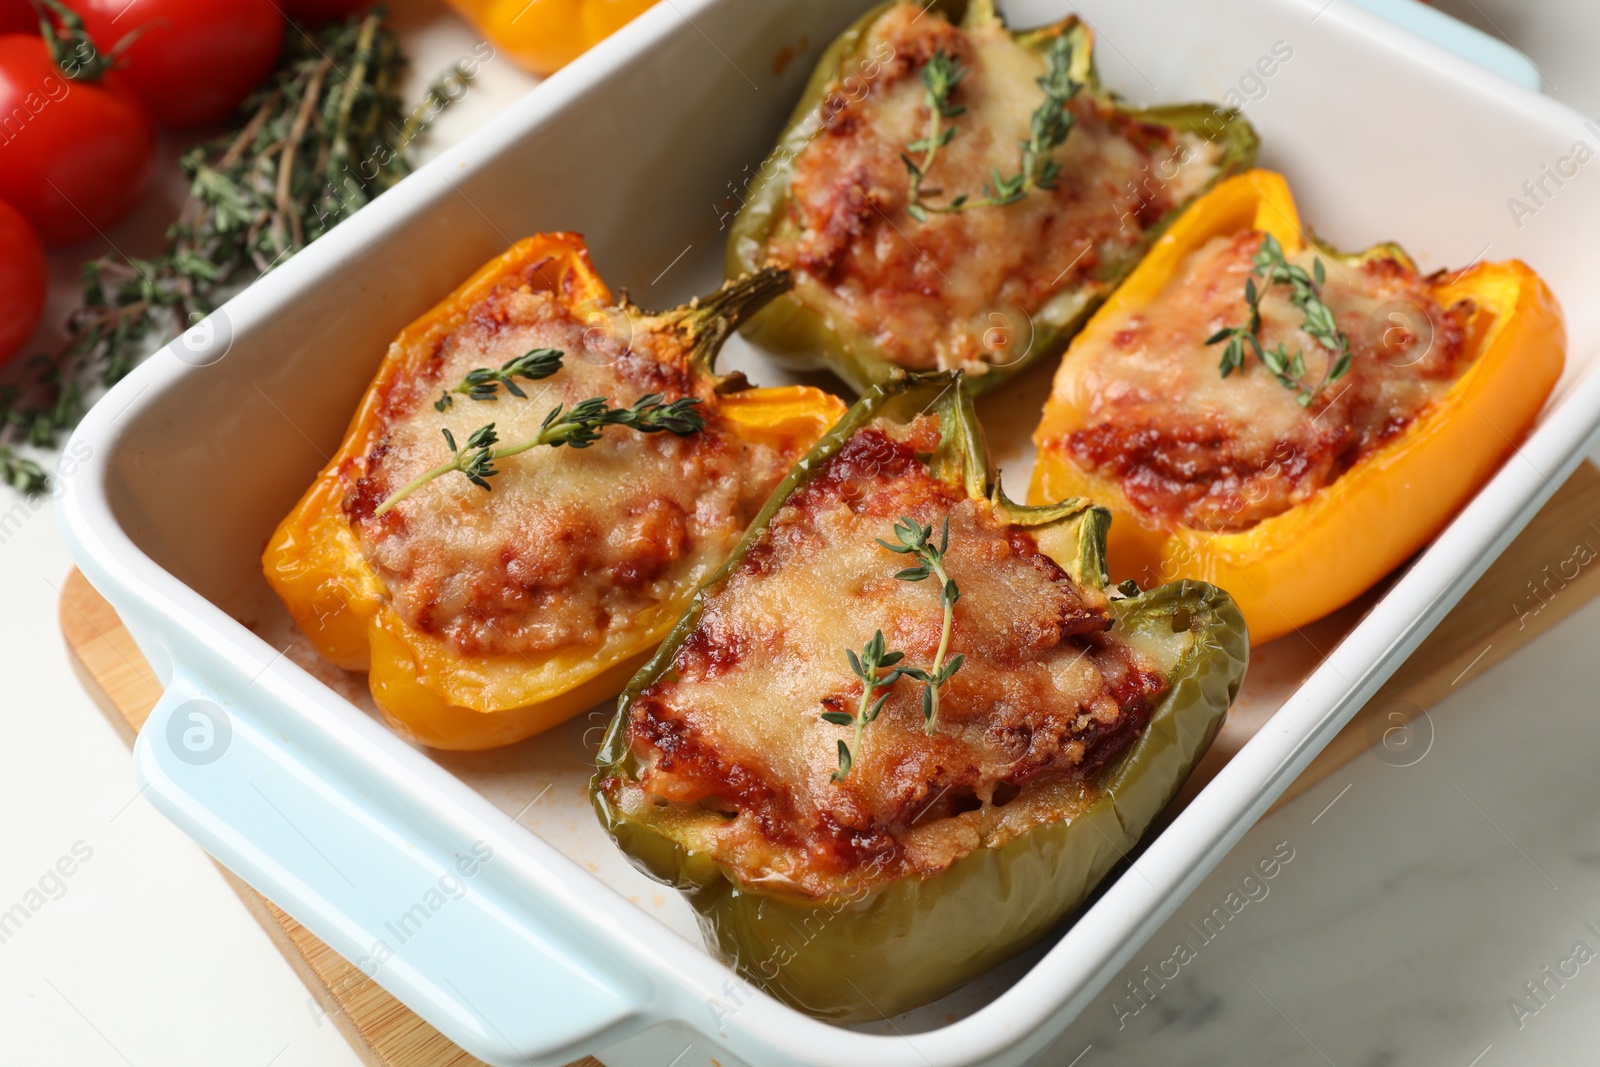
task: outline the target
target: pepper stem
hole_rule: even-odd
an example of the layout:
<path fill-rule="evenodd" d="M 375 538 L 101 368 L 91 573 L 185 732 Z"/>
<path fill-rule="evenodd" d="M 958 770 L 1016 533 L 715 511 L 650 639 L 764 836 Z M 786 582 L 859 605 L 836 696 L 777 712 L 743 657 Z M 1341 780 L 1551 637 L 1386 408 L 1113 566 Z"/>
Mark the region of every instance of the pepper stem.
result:
<path fill-rule="evenodd" d="M 714 293 L 694 299 L 687 305 L 666 313 L 661 317 L 676 321 L 677 326 L 691 341 L 693 348 L 690 358 L 691 366 L 707 370 L 725 341 L 736 329 L 772 300 L 792 288 L 792 277 L 787 270 L 765 266 L 727 282 Z"/>

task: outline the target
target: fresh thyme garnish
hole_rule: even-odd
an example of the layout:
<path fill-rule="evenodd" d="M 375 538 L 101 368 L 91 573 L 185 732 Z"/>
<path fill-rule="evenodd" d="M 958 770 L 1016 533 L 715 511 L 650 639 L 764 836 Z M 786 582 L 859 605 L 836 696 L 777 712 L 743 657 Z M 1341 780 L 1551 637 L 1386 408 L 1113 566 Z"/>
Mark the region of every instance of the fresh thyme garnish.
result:
<path fill-rule="evenodd" d="M 1209 346 L 1227 341 L 1219 367 L 1223 379 L 1243 368 L 1245 343 L 1283 386 L 1296 392 L 1296 400 L 1304 407 L 1309 407 L 1328 385 L 1341 379 L 1349 370 L 1352 359 L 1348 337 L 1338 329 L 1333 310 L 1322 300 L 1321 291 L 1326 276 L 1321 258 L 1314 260 L 1312 273 L 1287 261 L 1278 239 L 1266 233 L 1253 259 L 1252 276 L 1246 279 L 1245 295 L 1249 310 L 1248 324 L 1220 329 L 1205 342 Z M 1282 342 L 1269 350 L 1260 343 L 1261 318 L 1259 305 L 1264 291 L 1255 284 L 1257 276 L 1263 279 L 1266 287 L 1282 284 L 1291 287 L 1290 304 L 1302 312 L 1304 319 L 1301 329 L 1331 353 L 1322 379 L 1314 384 L 1306 384 L 1304 354 L 1300 351 L 1290 354 Z"/>
<path fill-rule="evenodd" d="M 838 741 L 838 769 L 831 777 L 835 783 L 844 781 L 853 765 L 853 752 L 859 754 L 864 727 L 879 716 L 889 696 L 887 692 L 873 701 L 873 695 L 880 690 L 887 690 L 905 671 L 901 669 L 891 670 L 889 674 L 880 676 L 880 670 L 893 667 L 904 658 L 901 651 L 886 651 L 884 634 L 879 629 L 863 648 L 859 656 L 852 649 L 845 652 L 853 672 L 864 684 L 855 715 L 840 711 L 822 712 L 821 719 L 832 724 L 855 727 L 853 742 L 849 745 L 842 739 Z"/>
<path fill-rule="evenodd" d="M 1047 71 L 1036 80 L 1046 98 L 1031 115 L 1030 138 L 1022 142 L 1019 173 L 1005 178 L 995 169 L 980 198 L 961 193 L 942 206 L 926 203 L 922 198 L 925 192 L 922 184 L 940 148 L 951 142 L 958 129 L 944 123 L 965 113 L 965 107 L 951 103 L 951 95 L 966 73 L 960 61 L 937 49 L 922 69 L 921 76 L 929 119 L 925 137 L 907 144 L 901 157 L 911 177 L 907 212 L 917 221 L 926 221 L 928 213 L 957 213 L 975 207 L 1004 206 L 1019 201 L 1034 189 L 1054 189 L 1062 168 L 1050 155 L 1067 141 L 1076 119 L 1066 106 L 1084 85 L 1071 77 L 1072 44 L 1066 36 L 1058 36 L 1051 44 L 1046 55 Z M 913 153 L 922 153 L 921 161 L 913 160 Z"/>
<path fill-rule="evenodd" d="M 525 399 L 527 394 L 513 381 L 517 376 L 531 381 L 549 377 L 561 369 L 564 354 L 559 350 L 551 348 L 536 348 L 506 362 L 499 368 L 477 368 L 469 371 L 456 386 L 443 392 L 433 407 L 442 413 L 453 405 L 453 394 L 463 394 L 475 401 L 491 401 L 497 398 L 499 387 L 503 385 L 509 394 Z"/>
<path fill-rule="evenodd" d="M 922 69 L 921 80 L 924 87 L 924 102 L 930 113 L 927 134 L 921 139 L 908 143 L 902 156 L 910 176 L 909 214 L 918 221 L 925 221 L 928 210 L 957 211 L 961 209 L 956 202 L 943 209 L 925 207 L 921 201 L 921 184 L 938 151 L 954 137 L 957 131 L 955 125 L 945 126 L 943 121 L 964 115 L 966 107 L 950 103 L 951 93 L 966 75 L 961 63 L 942 50 L 936 50 Z M 914 162 L 908 153 L 923 153 L 921 163 Z M 958 197 L 957 201 L 964 202 L 965 197 Z"/>
<path fill-rule="evenodd" d="M 196 324 L 234 290 L 280 264 L 410 173 L 407 148 L 441 109 L 460 97 L 471 72 L 454 66 L 429 88 L 424 103 L 409 109 L 396 92 L 408 62 L 383 11 L 375 10 L 314 29 L 288 29 L 276 71 L 242 104 L 236 128 L 185 151 L 179 163 L 190 181 L 188 198 L 168 233 L 165 251 L 153 258 L 102 257 L 84 265 L 82 304 L 71 313 L 63 347 L 19 363 L 0 390 L 0 480 L 25 491 L 44 491 L 48 481 L 40 466 L 19 453 L 23 444 L 48 449 L 79 420 L 92 391 L 121 379 L 152 350 Z"/>
<path fill-rule="evenodd" d="M 558 404 L 543 420 L 539 433 L 529 440 L 496 449 L 499 439 L 493 422 L 476 429 L 460 449 L 448 428 L 441 430 L 452 453 L 452 461 L 430 469 L 390 495 L 373 512 L 374 517 L 380 516 L 418 489 L 437 478 L 455 472 L 464 473 L 473 484 L 486 491 L 493 489 L 487 479 L 499 473 L 493 462 L 542 446 L 586 448 L 601 438 L 604 426 L 618 425 L 646 433 L 667 431 L 683 437 L 703 429 L 706 421 L 693 407 L 701 402 L 698 397 L 684 397 L 665 404 L 661 393 L 651 393 L 640 397 L 630 408 L 612 408 L 605 398 L 589 398 L 565 410 Z"/>
<path fill-rule="evenodd" d="M 878 543 L 892 552 L 915 555 L 919 565 L 902 570 L 894 576 L 902 581 L 919 582 L 933 574 L 940 580 L 943 617 L 941 637 L 931 668 L 902 668 L 899 673 L 924 683 L 922 702 L 925 732 L 931 735 L 937 726 L 939 691 L 961 668 L 965 657 L 958 653 L 946 661 L 953 625 L 953 608 L 960 595 L 958 587 L 945 570 L 944 559 L 949 543 L 949 520 L 945 519 L 940 542 L 936 548 L 932 543 L 933 527 L 920 525 L 912 518 L 902 517 L 894 528 L 898 545 L 879 539 Z"/>

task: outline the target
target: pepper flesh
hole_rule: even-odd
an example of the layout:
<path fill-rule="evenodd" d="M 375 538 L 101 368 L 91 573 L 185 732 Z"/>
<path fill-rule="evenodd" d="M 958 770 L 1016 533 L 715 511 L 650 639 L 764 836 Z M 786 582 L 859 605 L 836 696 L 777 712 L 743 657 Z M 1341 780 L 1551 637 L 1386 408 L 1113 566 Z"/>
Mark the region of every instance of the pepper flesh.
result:
<path fill-rule="evenodd" d="M 870 29 L 895 5 L 892 0 L 866 13 L 832 44 L 819 61 L 778 144 L 763 163 L 730 230 L 724 269 L 730 278 L 767 263 L 767 244 L 791 210 L 790 183 L 796 158 L 829 122 L 841 85 L 874 68 L 880 58 L 869 54 Z M 1217 170 L 1201 189 L 1253 165 L 1258 143 L 1254 130 L 1239 112 L 1203 103 L 1135 109 L 1122 107 L 1100 83 L 1093 64 L 1093 34 L 1075 15 L 1053 25 L 1010 33 L 1010 38 L 1042 58 L 1058 36 L 1072 41 L 1071 74 L 1085 86 L 1079 95 L 1096 98 L 1132 120 L 1198 136 L 1218 146 Z M 904 369 L 869 339 L 827 317 L 789 292 L 772 303 L 742 329 L 745 336 L 769 355 L 799 369 L 831 369 L 859 393 Z M 1144 249 L 1184 209 L 1182 204 L 1148 226 L 1142 239 L 1123 256 L 1103 266 L 1074 293 L 1070 280 L 1027 314 L 1028 345 L 1022 357 L 984 364 L 983 373 L 968 378 L 967 387 L 976 394 L 992 389 L 1040 361 L 1058 355 L 1099 304 L 1137 262 Z M 965 26 L 1004 25 L 991 0 L 931 4 Z M 1161 186 L 1172 176 L 1143 174 L 1143 183 Z M 1015 332 L 1006 314 L 998 327 L 1008 338 Z M 914 225 L 898 239 L 914 241 Z"/>
<path fill-rule="evenodd" d="M 494 46 L 509 55 L 517 63 L 537 75 L 550 75 L 651 7 L 655 0 L 448 0 L 451 6 L 476 26 Z"/>
<path fill-rule="evenodd" d="M 1116 516 L 1107 547 L 1113 569 L 1145 583 L 1193 577 L 1231 590 L 1258 645 L 1289 632 L 1349 603 L 1427 543 L 1498 467 L 1532 423 L 1562 373 L 1566 332 L 1560 306 L 1545 283 L 1521 261 L 1479 263 L 1461 272 L 1442 272 L 1425 280 L 1442 307 L 1469 298 L 1488 319 L 1471 366 L 1400 434 L 1367 455 L 1308 500 L 1239 532 L 1217 533 L 1162 521 L 1132 504 L 1114 479 L 1077 465 L 1061 443 L 1085 421 L 1065 393 L 1073 352 L 1098 340 L 1104 324 L 1157 300 L 1188 255 L 1213 238 L 1252 229 L 1272 234 L 1289 256 L 1310 246 L 1285 179 L 1276 173 L 1258 170 L 1227 180 L 1200 200 L 1164 235 L 1068 350 L 1034 439 L 1039 449 L 1029 499 L 1046 500 L 1073 493 L 1097 500 Z M 1316 245 L 1320 254 L 1349 264 L 1379 257 L 1412 263 L 1397 245 L 1382 244 L 1350 256 Z"/>
<path fill-rule="evenodd" d="M 1106 512 L 1078 501 L 1029 508 L 1006 501 L 994 478 L 967 390 L 942 374 L 909 377 L 871 389 L 777 490 L 728 562 L 707 584 L 650 664 L 629 683 L 602 746 L 590 793 L 600 820 L 637 867 L 686 893 L 709 945 L 750 980 L 802 1011 L 840 1020 L 881 1018 L 935 999 L 1037 940 L 1083 902 L 1174 796 L 1216 734 L 1242 680 L 1249 652 L 1244 622 L 1226 593 L 1199 582 L 1182 582 L 1111 603 L 1117 628 L 1153 639 L 1190 631 L 1192 639 L 1167 677 L 1169 685 L 1143 731 L 1125 750 L 1087 778 L 1072 809 L 997 846 L 975 848 L 936 874 L 846 885 L 823 897 L 758 887 L 705 850 L 689 849 L 657 808 L 631 809 L 616 801 L 618 782 L 638 781 L 639 768 L 626 734 L 632 703 L 671 671 L 679 648 L 695 634 L 706 593 L 733 572 L 780 508 L 862 429 L 881 415 L 908 420 L 924 410 L 939 412 L 942 441 L 929 466 L 935 477 L 993 505 L 1012 525 L 1023 526 L 1080 587 L 1103 588 Z"/>
<path fill-rule="evenodd" d="M 542 263 L 535 275 L 569 308 L 602 310 L 612 304 L 611 294 L 592 266 L 582 239 L 559 233 L 528 237 L 494 260 L 398 336 L 358 408 L 340 448 L 271 538 L 262 559 L 267 579 L 299 627 L 325 659 L 344 669 L 368 672 L 373 698 L 393 727 L 423 744 L 444 749 L 482 749 L 509 744 L 555 725 L 617 693 L 665 635 L 683 609 L 687 596 L 668 599 L 643 612 L 630 627 L 609 634 L 601 647 L 562 648 L 545 655 L 464 655 L 439 637 L 419 631 L 402 618 L 366 557 L 342 505 L 351 487 L 347 469 L 375 448 L 383 430 L 382 409 L 392 386 L 421 376 L 442 343 L 477 303 L 509 277 Z M 692 372 L 730 390 L 715 397 L 719 423 L 747 441 L 806 449 L 839 417 L 844 404 L 818 389 L 799 386 L 740 390 L 738 378 L 717 379 L 710 366 L 729 324 L 716 320 L 697 337 Z"/>

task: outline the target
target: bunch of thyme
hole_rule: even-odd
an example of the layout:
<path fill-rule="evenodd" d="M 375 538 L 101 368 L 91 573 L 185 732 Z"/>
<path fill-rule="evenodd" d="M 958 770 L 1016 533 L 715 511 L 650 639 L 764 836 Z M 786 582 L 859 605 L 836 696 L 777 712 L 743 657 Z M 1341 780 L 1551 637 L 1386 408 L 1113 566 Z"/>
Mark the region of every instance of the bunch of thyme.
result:
<path fill-rule="evenodd" d="M 1052 41 L 1046 55 L 1046 72 L 1036 80 L 1046 98 L 1031 115 L 1029 138 L 1021 143 L 1019 171 L 1007 178 L 994 170 L 980 197 L 960 194 L 941 206 L 924 202 L 924 193 L 937 193 L 922 186 L 939 149 L 955 138 L 956 126 L 943 124 L 965 113 L 965 107 L 951 103 L 952 93 L 966 75 L 961 63 L 941 50 L 935 51 L 921 71 L 925 105 L 929 111 L 929 124 L 925 136 L 906 145 L 901 157 L 911 177 L 907 211 L 915 221 L 925 221 L 930 213 L 955 214 L 971 208 L 1009 205 L 1022 199 L 1034 189 L 1054 189 L 1062 167 L 1051 154 L 1067 141 L 1076 119 L 1066 106 L 1084 85 L 1071 77 L 1072 44 L 1069 38 L 1060 35 Z M 922 153 L 921 160 L 912 160 L 913 153 Z"/>
<path fill-rule="evenodd" d="M 43 491 L 49 483 L 43 468 L 17 451 L 22 444 L 48 448 L 83 415 L 85 396 L 124 377 L 144 356 L 203 318 L 226 296 L 286 260 L 408 174 L 407 147 L 471 76 L 456 66 L 434 83 L 422 104 L 408 111 L 396 93 L 407 62 L 381 9 L 312 30 L 290 25 L 276 71 L 240 108 L 241 127 L 186 151 L 180 163 L 190 183 L 189 195 L 160 255 L 150 258 L 107 255 L 84 266 L 82 304 L 70 315 L 63 347 L 25 362 L 20 379 L 0 387 L 0 480 L 27 492 Z"/>
<path fill-rule="evenodd" d="M 1327 387 L 1348 373 L 1352 360 L 1348 337 L 1338 329 L 1334 312 L 1320 297 L 1326 274 L 1321 259 L 1315 259 L 1311 273 L 1287 260 L 1280 244 L 1272 234 L 1264 234 L 1261 245 L 1252 260 L 1252 275 L 1246 280 L 1245 297 L 1250 312 L 1247 324 L 1222 328 L 1205 341 L 1208 346 L 1226 342 L 1219 368 L 1222 378 L 1244 368 L 1244 349 L 1246 344 L 1284 387 L 1293 391 L 1300 406 L 1309 407 Z M 1264 291 L 1255 284 L 1259 276 L 1267 287 L 1284 284 L 1291 288 L 1290 302 L 1303 316 L 1302 330 L 1330 353 L 1322 379 L 1313 383 L 1306 383 L 1304 355 L 1300 350 L 1290 354 L 1283 342 L 1268 350 L 1260 342 L 1261 317 L 1259 305 Z"/>

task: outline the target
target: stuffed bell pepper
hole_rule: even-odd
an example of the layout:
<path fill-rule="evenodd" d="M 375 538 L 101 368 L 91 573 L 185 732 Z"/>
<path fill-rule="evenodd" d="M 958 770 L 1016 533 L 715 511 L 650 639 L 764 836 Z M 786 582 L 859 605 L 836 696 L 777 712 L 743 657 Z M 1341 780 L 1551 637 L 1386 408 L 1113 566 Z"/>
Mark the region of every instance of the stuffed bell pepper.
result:
<path fill-rule="evenodd" d="M 1108 539 L 1111 568 L 1145 585 L 1192 577 L 1230 589 L 1259 644 L 1318 618 L 1358 596 L 1430 540 L 1497 468 L 1532 424 L 1562 372 L 1566 338 L 1561 310 L 1548 286 L 1521 261 L 1489 262 L 1423 276 L 1403 250 L 1392 243 L 1345 255 L 1306 237 L 1286 182 L 1278 174 L 1255 170 L 1227 181 L 1189 208 L 1079 335 L 1063 358 L 1039 428 L 1032 500 L 1081 494 L 1107 506 L 1116 517 Z"/>
<path fill-rule="evenodd" d="M 1092 34 L 1075 16 L 1043 28 L 1012 33 L 988 0 L 964 3 L 887 3 L 864 16 L 826 52 L 778 145 L 755 177 L 730 234 L 726 262 L 730 277 L 769 263 L 795 272 L 795 287 L 753 320 L 745 334 L 768 353 L 801 366 L 826 365 L 860 392 L 898 370 L 963 370 L 973 391 L 989 389 L 1034 362 L 1055 356 L 1174 216 L 1221 177 L 1252 165 L 1256 134 L 1239 113 L 1207 104 L 1128 108 L 1098 82 L 1092 59 Z"/>
<path fill-rule="evenodd" d="M 993 477 L 969 394 L 959 374 L 911 375 L 873 388 L 787 478 L 652 660 L 628 686 L 603 745 L 591 792 L 600 819 L 637 866 L 688 894 L 709 944 L 750 980 L 801 1010 L 832 1019 L 880 1018 L 934 999 L 1037 940 L 1080 904 L 1171 799 L 1217 732 L 1244 674 L 1249 639 L 1229 595 L 1201 582 L 1179 582 L 1146 593 L 1107 588 L 1103 557 L 1106 511 L 1077 499 L 1034 508 L 1009 502 Z"/>
<path fill-rule="evenodd" d="M 340 667 L 368 672 L 373 697 L 394 728 L 424 744 L 453 750 L 506 745 L 549 727 L 618 692 L 682 614 L 696 587 L 726 558 L 769 493 L 844 410 L 839 400 L 808 387 L 749 389 L 741 376 L 713 373 L 715 354 L 738 322 L 789 284 L 782 272 L 759 271 L 685 307 L 653 315 L 612 299 L 577 235 L 556 233 L 527 238 L 491 263 L 397 337 L 361 403 L 341 447 L 272 537 L 263 557 L 267 579 L 321 655 Z"/>

